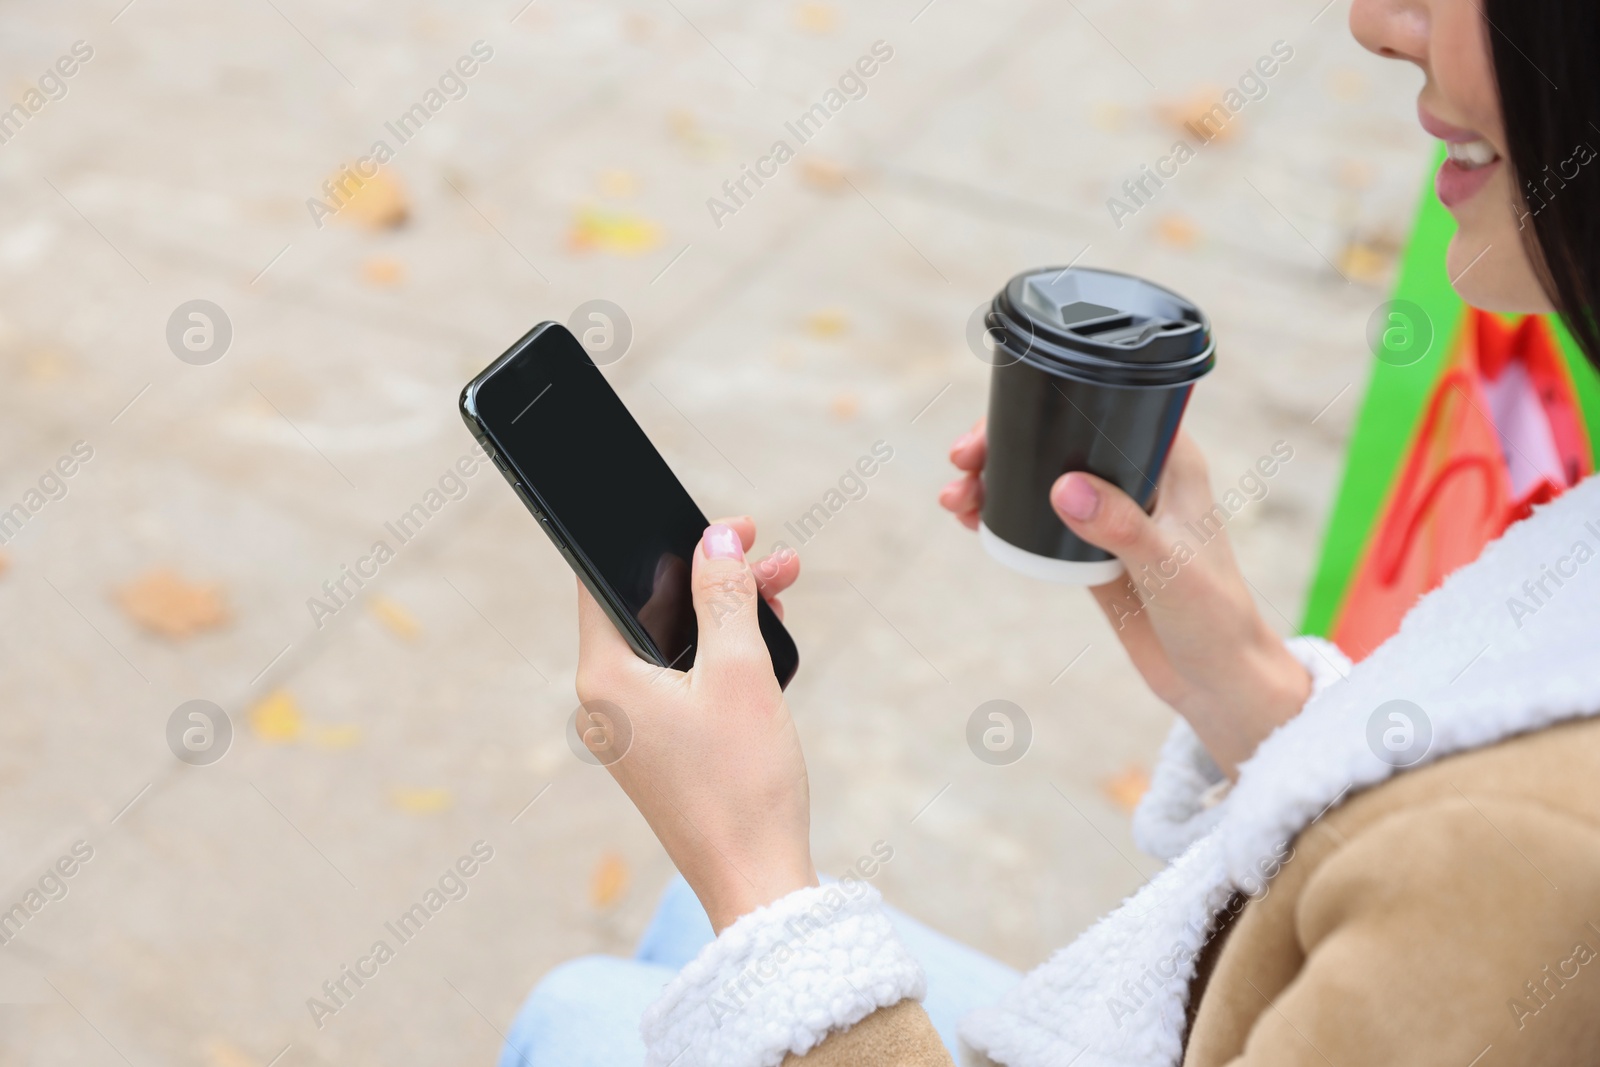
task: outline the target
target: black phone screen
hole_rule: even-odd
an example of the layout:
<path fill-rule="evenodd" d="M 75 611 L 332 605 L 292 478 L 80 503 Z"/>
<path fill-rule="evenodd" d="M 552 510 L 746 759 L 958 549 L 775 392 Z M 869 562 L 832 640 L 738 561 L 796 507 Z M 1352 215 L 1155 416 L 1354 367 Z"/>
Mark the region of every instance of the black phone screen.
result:
<path fill-rule="evenodd" d="M 588 569 L 602 596 L 637 622 L 652 648 L 644 649 L 660 664 L 685 671 L 694 661 L 697 629 L 690 588 L 691 559 L 708 521 L 581 345 L 565 327 L 551 323 L 536 329 L 476 383 L 474 405 L 480 426 L 518 481 L 528 490 L 529 504 L 543 512 L 547 531 L 579 570 Z M 785 685 L 796 669 L 798 656 L 791 638 L 763 600 L 757 608 L 777 678 Z"/>

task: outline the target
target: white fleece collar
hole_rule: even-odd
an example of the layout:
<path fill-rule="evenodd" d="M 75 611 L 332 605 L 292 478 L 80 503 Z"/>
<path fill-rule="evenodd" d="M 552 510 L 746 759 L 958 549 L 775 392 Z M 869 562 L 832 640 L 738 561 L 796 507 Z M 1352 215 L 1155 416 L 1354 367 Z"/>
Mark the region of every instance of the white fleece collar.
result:
<path fill-rule="evenodd" d="M 1368 741 L 1370 721 L 1381 704 L 1404 699 L 1421 708 L 1433 735 L 1423 763 L 1600 711 L 1600 486 L 1600 476 L 1590 478 L 1515 527 L 1416 605 L 1395 636 L 1333 685 L 1326 672 L 1305 711 L 1273 733 L 1241 768 L 1238 784 L 1223 802 L 1204 810 L 1196 798 L 1217 774 L 1185 726 L 1175 730 L 1135 827 L 1141 843 L 1159 854 L 1185 849 L 1175 862 L 1112 913 L 1028 975 L 999 1005 L 974 1012 L 962 1025 L 962 1040 L 990 1059 L 1012 1067 L 1170 1067 L 1181 1061 L 1188 994 L 1196 959 L 1234 893 L 1261 893 L 1299 832 L 1351 792 L 1383 782 L 1400 769 L 1379 758 Z"/>

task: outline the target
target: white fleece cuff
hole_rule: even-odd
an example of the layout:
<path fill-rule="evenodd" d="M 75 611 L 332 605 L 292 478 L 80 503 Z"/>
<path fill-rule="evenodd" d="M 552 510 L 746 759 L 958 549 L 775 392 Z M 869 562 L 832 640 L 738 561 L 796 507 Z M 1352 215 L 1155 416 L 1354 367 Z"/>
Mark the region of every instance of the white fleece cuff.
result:
<path fill-rule="evenodd" d="M 1313 688 L 1308 702 L 1321 694 L 1325 689 L 1348 676 L 1353 668 L 1353 663 L 1335 644 L 1322 638 L 1313 636 L 1300 636 L 1287 640 L 1286 648 L 1311 674 Z"/>
<path fill-rule="evenodd" d="M 1149 789 L 1136 808 L 1131 825 L 1135 842 L 1145 853 L 1170 862 L 1211 829 L 1222 819 L 1229 784 L 1188 723 L 1179 718 L 1164 742 Z M 1286 640 L 1287 651 L 1311 674 L 1312 690 L 1308 703 L 1329 686 L 1343 679 L 1353 667 L 1350 660 L 1334 644 L 1318 637 L 1302 636 Z"/>
<path fill-rule="evenodd" d="M 802 1056 L 834 1031 L 847 1028 L 876 1010 L 925 994 L 924 972 L 893 931 L 877 890 L 862 882 L 843 882 L 799 890 L 737 920 L 680 972 L 642 1016 L 641 1031 L 647 1051 L 645 1067 L 776 1067 L 790 1051 Z"/>
<path fill-rule="evenodd" d="M 1226 807 L 1222 802 L 1207 803 L 1206 798 L 1226 779 L 1187 722 L 1180 717 L 1174 723 L 1163 745 L 1147 791 L 1134 810 L 1131 829 L 1136 844 L 1146 853 L 1159 859 L 1170 861 L 1175 859 L 1219 821 Z"/>

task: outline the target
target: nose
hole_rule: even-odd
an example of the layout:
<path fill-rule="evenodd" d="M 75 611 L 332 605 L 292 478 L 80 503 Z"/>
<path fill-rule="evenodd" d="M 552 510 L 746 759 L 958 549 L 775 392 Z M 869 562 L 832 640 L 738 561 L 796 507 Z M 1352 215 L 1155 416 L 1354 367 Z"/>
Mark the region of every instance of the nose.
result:
<path fill-rule="evenodd" d="M 1426 68 L 1430 23 L 1430 0 L 1353 0 L 1349 20 L 1352 33 L 1362 46 L 1380 56 L 1412 62 Z"/>

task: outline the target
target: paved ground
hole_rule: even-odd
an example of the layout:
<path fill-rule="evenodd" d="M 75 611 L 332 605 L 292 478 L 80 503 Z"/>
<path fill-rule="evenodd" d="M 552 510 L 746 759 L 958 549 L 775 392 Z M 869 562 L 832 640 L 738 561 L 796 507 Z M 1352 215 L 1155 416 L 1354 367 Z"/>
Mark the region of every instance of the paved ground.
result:
<path fill-rule="evenodd" d="M 790 692 L 812 769 L 818 861 L 837 870 L 883 839 L 896 851 L 877 881 L 907 911 L 1020 967 L 1068 939 L 1154 869 L 1130 844 L 1126 807 L 1170 717 L 1140 686 L 1087 598 L 1002 572 L 935 505 L 947 442 L 982 410 L 986 372 L 962 341 L 967 316 L 1018 268 L 1074 260 L 1138 272 L 1176 287 L 1213 313 L 1223 355 L 1188 416 L 1222 484 L 1282 438 L 1296 458 L 1232 530 L 1269 615 L 1293 627 L 1364 375 L 1363 325 L 1385 288 L 1429 151 L 1410 116 L 1416 76 L 1372 61 L 1347 38 L 1344 6 L 1034 0 L 739 4 L 711 0 L 462 4 L 101 0 L 0 8 L 5 99 L 20 101 L 61 58 L 92 49 L 0 146 L 7 205 L 0 213 L 0 506 L 33 508 L 0 576 L 0 906 L 37 906 L 1 952 L 0 1063 L 252 1065 L 486 1064 L 526 988 L 564 957 L 629 948 L 671 869 L 607 776 L 567 750 L 575 645 L 571 575 L 493 472 L 476 474 L 347 606 L 317 628 L 305 603 L 434 486 L 469 445 L 453 407 L 462 382 L 531 324 L 602 296 L 626 308 L 637 336 L 609 377 L 709 512 L 752 512 L 770 541 L 879 439 L 895 451 L 869 488 L 802 550 L 806 575 L 787 603 L 804 665 Z M 1119 229 L 1105 202 L 1281 40 L 1294 50 L 1261 93 Z M 481 840 L 494 856 L 338 1014 L 316 1027 L 306 1003 Z M 305 201 L 382 138 L 409 218 L 393 230 L 350 223 L 382 190 L 318 228 Z M 1037 732 L 1028 757 L 1006 769 L 980 764 L 962 738 L 969 713 L 992 697 L 1027 708 Z M 236 734 L 223 761 L 181 765 L 165 739 L 175 708 L 197 698 L 226 708 Z M 194 298 L 220 305 L 233 330 L 226 356 L 206 366 L 179 361 L 166 342 L 168 316 Z M 807 145 L 785 129 L 880 40 L 893 54 Z M 480 40 L 492 54 L 404 145 L 386 129 Z M 781 138 L 798 154 L 716 226 L 705 202 Z M 93 455 L 59 483 L 46 474 L 81 441 Z"/>

